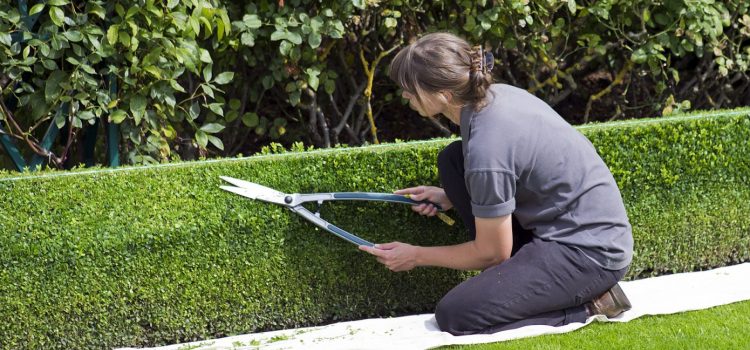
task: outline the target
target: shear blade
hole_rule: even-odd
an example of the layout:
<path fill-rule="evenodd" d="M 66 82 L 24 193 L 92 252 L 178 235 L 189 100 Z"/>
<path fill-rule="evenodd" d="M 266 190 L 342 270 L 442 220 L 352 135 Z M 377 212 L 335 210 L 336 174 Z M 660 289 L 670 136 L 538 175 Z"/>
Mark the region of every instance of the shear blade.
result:
<path fill-rule="evenodd" d="M 242 180 L 229 177 L 221 176 L 223 180 L 228 182 L 238 187 L 228 186 L 221 186 L 219 187 L 225 190 L 248 198 L 261 200 L 278 204 L 286 205 L 285 200 L 286 194 L 265 186 Z"/>

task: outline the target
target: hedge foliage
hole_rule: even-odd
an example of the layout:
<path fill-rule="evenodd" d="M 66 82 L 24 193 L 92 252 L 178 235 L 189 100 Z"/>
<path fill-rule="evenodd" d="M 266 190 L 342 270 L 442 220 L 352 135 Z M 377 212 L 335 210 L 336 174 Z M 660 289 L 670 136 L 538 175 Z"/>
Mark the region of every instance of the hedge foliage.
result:
<path fill-rule="evenodd" d="M 316 147 L 377 143 L 378 128 L 390 138 L 406 139 L 449 132 L 426 123 L 420 133 L 406 133 L 397 120 L 413 113 L 400 101 L 396 87 L 387 79 L 386 68 L 394 52 L 426 32 L 451 31 L 492 50 L 497 58 L 495 78 L 531 91 L 555 107 L 572 122 L 665 114 L 692 108 L 716 108 L 748 105 L 750 93 L 750 3 L 744 0 L 586 1 L 471 0 L 451 1 L 395 0 L 266 0 L 250 1 L 206 0 L 176 1 L 132 0 L 100 1 L 53 0 L 28 2 L 28 13 L 38 21 L 29 21 L 16 2 L 0 2 L 0 99 L 8 104 L 0 115 L 0 124 L 29 154 L 50 123 L 72 126 L 71 138 L 81 137 L 83 127 L 98 120 L 121 124 L 123 160 L 138 164 L 252 153 L 272 140 L 288 144 L 297 140 Z M 62 143 L 51 150 L 61 160 L 76 156 L 77 142 L 69 148 Z M 109 90 L 113 77 L 118 88 Z"/>
<path fill-rule="evenodd" d="M 37 175 L 0 173 L 0 320 L 0 349 L 92 349 L 125 346 L 151 346 L 267 330 L 368 317 L 430 312 L 443 293 L 467 277 L 467 273 L 435 268 L 420 268 L 408 273 L 393 273 L 350 244 L 315 227 L 281 206 L 244 199 L 219 189 L 221 175 L 243 178 L 289 192 L 372 191 L 388 192 L 406 186 L 437 183 L 436 155 L 451 139 L 345 149 L 318 150 L 189 163 L 90 171 L 46 172 Z M 612 170 L 622 190 L 634 230 L 636 250 L 629 278 L 706 268 L 750 260 L 750 189 L 747 185 L 750 174 L 750 108 L 677 118 L 591 125 L 579 129 L 590 138 Z M 423 218 L 400 204 L 352 202 L 323 204 L 322 217 L 373 242 L 397 240 L 424 245 L 459 243 L 467 238 L 460 224 L 451 227 L 434 218 Z"/>

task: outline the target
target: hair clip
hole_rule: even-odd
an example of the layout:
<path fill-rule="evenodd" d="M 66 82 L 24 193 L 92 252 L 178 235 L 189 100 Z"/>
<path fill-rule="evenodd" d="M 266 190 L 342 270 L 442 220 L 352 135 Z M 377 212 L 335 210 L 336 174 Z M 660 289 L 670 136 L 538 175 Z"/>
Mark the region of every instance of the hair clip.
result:
<path fill-rule="evenodd" d="M 494 67 L 494 55 L 489 51 L 483 51 L 482 68 L 482 72 L 486 74 L 487 73 L 491 72 Z"/>

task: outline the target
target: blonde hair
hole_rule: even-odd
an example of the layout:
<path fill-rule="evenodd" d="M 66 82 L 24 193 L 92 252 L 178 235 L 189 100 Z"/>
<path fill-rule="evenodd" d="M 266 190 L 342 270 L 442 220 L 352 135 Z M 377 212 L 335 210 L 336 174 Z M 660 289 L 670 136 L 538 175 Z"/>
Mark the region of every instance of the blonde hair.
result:
<path fill-rule="evenodd" d="M 428 34 L 398 52 L 390 64 L 390 78 L 406 91 L 416 96 L 420 103 L 424 92 L 435 93 L 446 91 L 451 93 L 454 100 L 463 105 L 472 105 L 475 111 L 482 109 L 487 103 L 486 98 L 492 79 L 490 72 L 494 59 L 479 46 L 472 47 L 467 41 L 453 34 L 440 32 Z"/>

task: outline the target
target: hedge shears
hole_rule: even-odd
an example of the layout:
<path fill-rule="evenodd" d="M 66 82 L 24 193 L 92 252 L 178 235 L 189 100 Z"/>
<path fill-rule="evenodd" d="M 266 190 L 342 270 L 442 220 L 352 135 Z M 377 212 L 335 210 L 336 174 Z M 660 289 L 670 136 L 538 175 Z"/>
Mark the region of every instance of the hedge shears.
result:
<path fill-rule="evenodd" d="M 342 229 L 319 217 L 319 209 L 323 202 L 340 200 L 377 201 L 400 203 L 414 205 L 425 203 L 433 204 L 439 211 L 443 210 L 438 204 L 427 201 L 414 201 L 407 195 L 401 195 L 384 193 L 362 192 L 338 192 L 301 194 L 297 193 L 289 194 L 255 183 L 230 177 L 221 176 L 219 178 L 235 186 L 220 186 L 221 189 L 252 199 L 273 203 L 284 206 L 319 227 L 347 241 L 356 245 L 374 246 L 374 244 Z M 314 213 L 307 209 L 301 204 L 315 202 L 318 206 L 318 210 Z"/>

